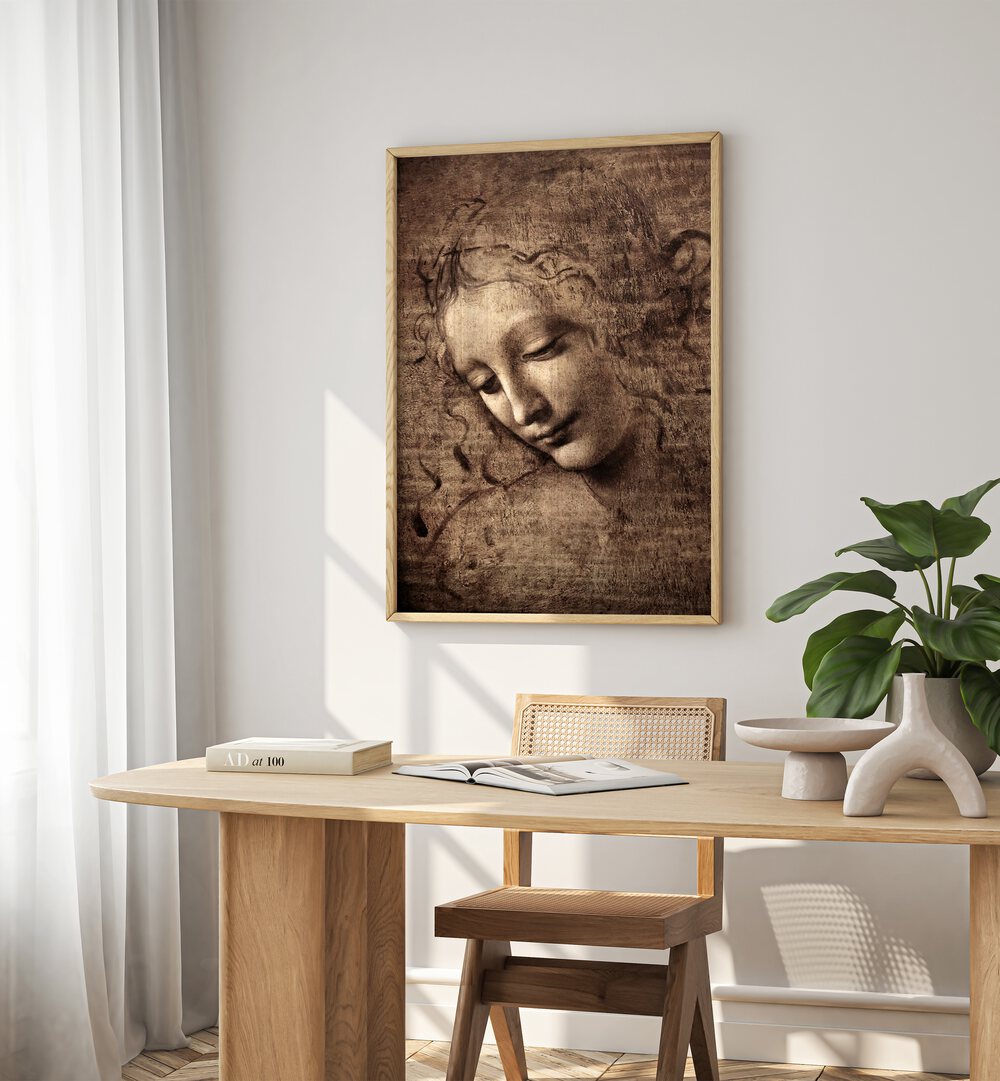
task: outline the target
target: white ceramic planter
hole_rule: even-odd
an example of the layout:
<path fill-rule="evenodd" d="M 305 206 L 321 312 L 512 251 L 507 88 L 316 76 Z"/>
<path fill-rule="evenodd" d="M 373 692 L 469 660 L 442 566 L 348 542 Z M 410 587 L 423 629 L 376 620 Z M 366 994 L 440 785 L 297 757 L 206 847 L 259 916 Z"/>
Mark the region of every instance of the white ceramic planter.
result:
<path fill-rule="evenodd" d="M 927 702 L 931 717 L 936 726 L 964 755 L 977 775 L 983 774 L 996 761 L 997 755 L 988 745 L 984 736 L 972 723 L 962 699 L 957 678 L 935 678 L 925 677 L 924 684 Z M 902 715 L 903 701 L 903 677 L 895 676 L 889 692 L 886 708 L 886 721 L 898 726 Z M 924 779 L 938 779 L 936 774 L 928 770 L 914 770 L 907 775 Z"/>
<path fill-rule="evenodd" d="M 844 799 L 844 816 L 878 816 L 882 814 L 890 788 L 909 771 L 917 768 L 927 770 L 947 784 L 958 805 L 959 813 L 966 817 L 981 818 L 987 815 L 985 797 L 977 777 L 965 756 L 948 740 L 932 720 L 925 691 L 925 675 L 908 673 L 902 676 L 903 700 L 900 720 L 895 732 L 865 753 L 851 773 Z"/>

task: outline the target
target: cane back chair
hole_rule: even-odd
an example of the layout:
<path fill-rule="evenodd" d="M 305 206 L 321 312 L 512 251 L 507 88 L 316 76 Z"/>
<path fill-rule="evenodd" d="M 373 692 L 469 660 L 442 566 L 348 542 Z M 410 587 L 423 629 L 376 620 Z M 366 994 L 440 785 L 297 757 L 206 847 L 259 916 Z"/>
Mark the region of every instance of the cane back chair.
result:
<path fill-rule="evenodd" d="M 722 839 L 697 839 L 697 895 L 675 895 L 531 887 L 531 832 L 504 830 L 503 886 L 436 907 L 435 932 L 438 937 L 467 938 L 467 943 L 447 1074 L 448 1081 L 473 1081 L 489 1018 L 508 1081 L 528 1079 L 518 1006 L 662 1017 L 656 1081 L 681 1081 L 689 1045 L 699 1081 L 719 1081 L 705 936 L 722 928 Z M 718 760 L 724 757 L 725 699 L 713 698 L 586 697 L 553 695 L 517 695 L 513 743 L 514 755 L 613 757 L 644 760 Z M 668 965 L 511 956 L 510 941 L 671 950 Z"/>

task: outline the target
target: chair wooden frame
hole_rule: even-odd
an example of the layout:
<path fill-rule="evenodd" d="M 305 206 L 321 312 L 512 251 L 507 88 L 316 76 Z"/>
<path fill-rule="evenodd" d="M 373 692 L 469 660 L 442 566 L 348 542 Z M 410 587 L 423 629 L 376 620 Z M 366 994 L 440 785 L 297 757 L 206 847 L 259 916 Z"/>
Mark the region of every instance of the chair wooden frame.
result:
<path fill-rule="evenodd" d="M 662 1016 L 662 1022 L 656 1081 L 682 1081 L 689 1046 L 699 1081 L 718 1081 L 719 1076 L 705 936 L 722 928 L 723 839 L 697 838 L 697 893 L 692 895 L 643 895 L 590 891 L 536 891 L 531 888 L 532 833 L 505 829 L 503 849 L 503 887 L 435 908 L 436 935 L 468 938 L 447 1073 L 447 1081 L 473 1081 L 489 1019 L 508 1081 L 528 1081 L 518 1007 L 523 1007 Z M 724 759 L 726 702 L 719 698 L 590 697 L 553 695 L 517 695 L 512 750 L 515 755 L 525 755 L 525 715 L 536 706 L 572 711 L 572 706 L 638 710 L 704 709 L 711 717 L 711 736 L 690 759 Z M 669 965 L 657 965 L 512 956 L 509 938 L 524 930 L 524 903 L 537 894 L 565 894 L 561 911 L 550 909 L 537 917 L 531 940 L 593 945 L 670 948 Z M 634 907 L 635 900 L 663 904 L 660 912 L 623 918 L 615 909 Z M 596 751 L 582 739 L 577 753 L 608 754 L 606 739 Z M 503 902 L 491 908 L 491 895 Z"/>

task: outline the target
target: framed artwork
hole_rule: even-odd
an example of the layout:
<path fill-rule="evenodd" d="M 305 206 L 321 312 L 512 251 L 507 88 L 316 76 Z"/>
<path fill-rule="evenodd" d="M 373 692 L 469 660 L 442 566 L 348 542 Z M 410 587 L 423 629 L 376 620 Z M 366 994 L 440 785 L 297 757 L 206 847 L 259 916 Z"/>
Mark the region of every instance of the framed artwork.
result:
<path fill-rule="evenodd" d="M 387 152 L 387 262 L 388 430 L 387 617 L 393 620 L 718 624 L 721 613 L 721 134 L 696 134 L 391 149 Z"/>

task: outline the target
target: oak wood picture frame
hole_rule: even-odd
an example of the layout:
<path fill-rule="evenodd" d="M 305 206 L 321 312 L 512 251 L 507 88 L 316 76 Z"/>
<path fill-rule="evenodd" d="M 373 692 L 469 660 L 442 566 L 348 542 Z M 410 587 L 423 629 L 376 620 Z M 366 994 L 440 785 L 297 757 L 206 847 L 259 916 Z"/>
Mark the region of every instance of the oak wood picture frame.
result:
<path fill-rule="evenodd" d="M 389 148 L 386 152 L 386 336 L 387 370 L 386 428 L 387 473 L 386 504 L 386 619 L 395 622 L 494 622 L 718 625 L 722 620 L 722 135 L 718 131 L 691 133 L 575 139 Z M 706 144 L 709 152 L 710 218 L 710 316 L 708 368 L 710 381 L 709 464 L 710 477 L 709 604 L 707 612 L 689 613 L 451 611 L 416 611 L 399 608 L 399 545 L 398 479 L 399 273 L 397 251 L 398 202 L 397 197 L 398 168 L 402 159 L 446 157 L 460 155 L 531 154 L 540 152 L 665 146 L 675 144 Z"/>

